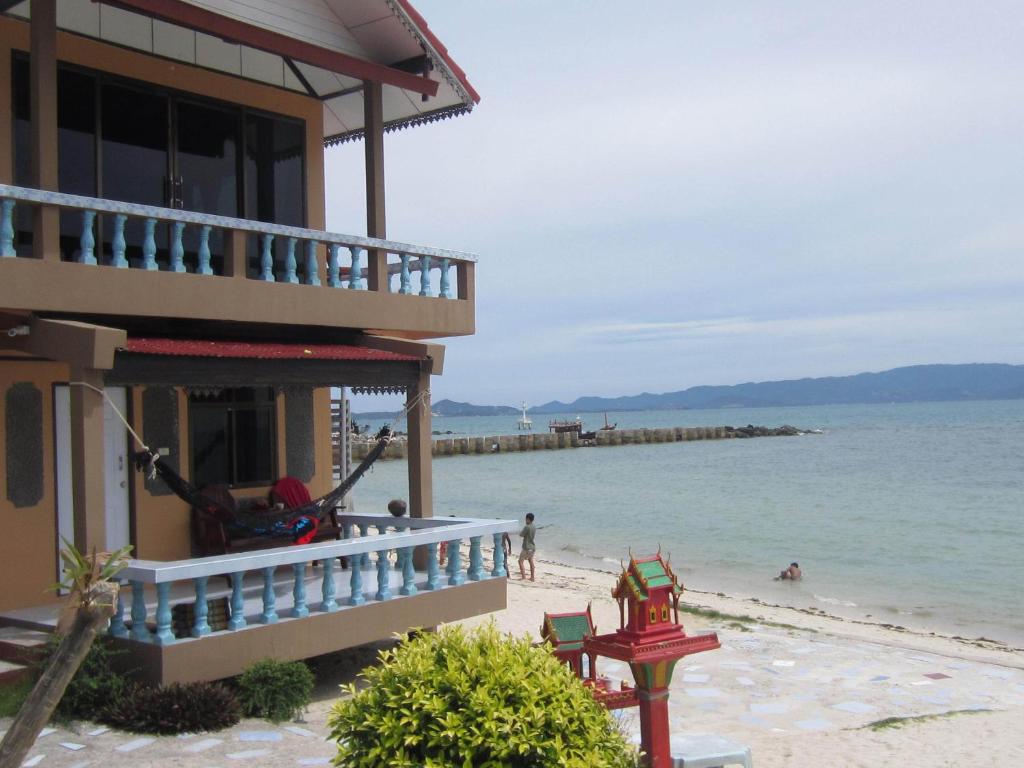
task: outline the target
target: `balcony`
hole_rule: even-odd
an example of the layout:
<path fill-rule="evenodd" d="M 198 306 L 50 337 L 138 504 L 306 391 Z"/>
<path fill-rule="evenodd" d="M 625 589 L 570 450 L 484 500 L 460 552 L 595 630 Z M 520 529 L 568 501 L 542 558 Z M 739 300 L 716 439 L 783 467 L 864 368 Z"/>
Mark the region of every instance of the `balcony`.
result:
<path fill-rule="evenodd" d="M 109 631 L 125 652 L 125 664 L 149 681 L 163 683 L 216 679 L 237 674 L 255 661 L 270 656 L 280 659 L 308 658 L 392 636 L 415 627 L 429 627 L 506 607 L 506 570 L 500 535 L 517 529 L 517 522 L 461 518 L 415 519 L 349 514 L 338 516 L 346 537 L 337 541 L 170 562 L 135 560 L 118 576 L 124 583 Z M 57 612 L 50 606 L 9 612 L 0 617 L 0 623 L 52 630 Z M 448 562 L 440 564 L 439 543 L 446 542 Z M 489 569 L 484 566 L 484 549 L 494 547 Z M 348 569 L 340 569 L 337 558 L 347 558 Z M 468 543 L 468 560 L 464 563 L 462 543 Z M 413 560 L 423 560 L 418 571 Z"/>
<path fill-rule="evenodd" d="M 125 317 L 270 324 L 359 330 L 414 339 L 423 339 L 472 334 L 475 327 L 475 258 L 472 254 L 389 241 L 0 184 L 0 309 L 17 312 L 58 313 L 68 316 Z M 29 247 L 19 246 L 19 234 L 33 218 L 54 233 L 40 258 L 33 258 Z M 70 236 L 74 245 L 72 260 L 62 260 L 60 252 Z"/>

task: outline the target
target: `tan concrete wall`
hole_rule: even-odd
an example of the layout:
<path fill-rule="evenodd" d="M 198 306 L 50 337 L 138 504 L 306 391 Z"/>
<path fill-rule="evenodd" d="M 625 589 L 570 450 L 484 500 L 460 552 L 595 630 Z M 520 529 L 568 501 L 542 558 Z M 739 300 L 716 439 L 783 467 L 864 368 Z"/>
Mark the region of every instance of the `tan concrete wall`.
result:
<path fill-rule="evenodd" d="M 57 555 L 56 486 L 54 472 L 53 384 L 68 379 L 67 367 L 56 363 L 4 361 L 0 366 L 0 531 L 0 585 L 0 611 L 56 602 L 57 596 L 46 588 L 56 581 Z M 16 508 L 9 500 L 4 459 L 7 450 L 17 450 L 17 446 L 6 446 L 6 393 L 11 386 L 20 382 L 33 383 L 42 393 L 43 453 L 43 496 L 37 506 Z"/>

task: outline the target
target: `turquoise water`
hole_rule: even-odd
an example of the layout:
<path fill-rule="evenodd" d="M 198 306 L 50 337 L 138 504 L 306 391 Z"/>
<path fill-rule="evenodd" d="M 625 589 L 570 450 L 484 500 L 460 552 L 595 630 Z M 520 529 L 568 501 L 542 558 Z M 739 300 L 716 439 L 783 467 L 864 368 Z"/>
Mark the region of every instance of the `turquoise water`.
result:
<path fill-rule="evenodd" d="M 538 551 L 557 559 L 611 569 L 630 553 L 667 552 L 688 587 L 746 596 L 878 622 L 974 637 L 981 635 L 1024 646 L 1024 522 L 1021 515 L 1024 498 L 1024 401 L 1002 401 L 616 413 L 607 414 L 619 427 L 784 424 L 825 430 L 821 435 L 645 445 L 442 458 L 434 461 L 435 515 L 518 518 L 531 511 L 545 528 L 538 533 Z M 407 494 L 405 462 L 380 462 L 355 490 L 358 510 L 382 509 L 388 498 Z M 435 418 L 433 427 L 461 435 L 514 434 L 516 417 L 482 418 Z M 797 584 L 774 582 L 771 577 L 792 560 L 799 561 L 806 578 Z M 582 414 L 589 430 L 603 424 L 603 414 Z M 547 417 L 534 417 L 535 428 L 545 429 Z"/>

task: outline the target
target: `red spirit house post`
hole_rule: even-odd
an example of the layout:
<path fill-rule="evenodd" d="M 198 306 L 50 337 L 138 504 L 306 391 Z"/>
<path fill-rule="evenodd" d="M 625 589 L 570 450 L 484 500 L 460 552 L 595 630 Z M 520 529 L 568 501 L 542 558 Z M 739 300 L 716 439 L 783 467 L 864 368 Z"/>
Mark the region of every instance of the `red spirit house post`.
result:
<path fill-rule="evenodd" d="M 671 568 L 659 555 L 639 559 L 631 556 L 628 567 L 621 574 L 612 595 L 618 602 L 620 610 L 620 628 L 613 634 L 583 637 L 583 650 L 593 662 L 596 656 L 604 656 L 624 661 L 629 664 L 635 679 L 640 712 L 641 744 L 651 768 L 670 768 L 672 764 L 668 715 L 669 686 L 675 665 L 680 658 L 695 653 L 719 648 L 720 644 L 716 634 L 687 637 L 678 619 L 679 598 L 683 590 Z"/>

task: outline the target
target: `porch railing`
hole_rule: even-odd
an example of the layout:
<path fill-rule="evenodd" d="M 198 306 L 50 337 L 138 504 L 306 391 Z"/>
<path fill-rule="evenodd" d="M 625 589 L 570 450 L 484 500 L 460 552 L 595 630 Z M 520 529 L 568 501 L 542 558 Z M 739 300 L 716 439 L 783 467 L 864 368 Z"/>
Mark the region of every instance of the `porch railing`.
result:
<path fill-rule="evenodd" d="M 378 291 L 446 299 L 467 298 L 470 267 L 478 260 L 473 254 L 373 238 L 327 232 L 227 217 L 0 184 L 0 257 L 17 257 L 17 209 L 45 206 L 78 213 L 77 244 L 72 259 L 83 264 L 121 268 L 239 277 L 266 281 L 365 290 L 371 265 L 363 266 L 364 254 L 375 253 L 386 261 Z M 255 240 L 255 268 L 248 268 L 250 240 Z M 224 250 L 223 259 L 213 256 L 216 246 Z M 104 235 L 97 249 L 97 232 L 102 228 Z M 451 266 L 456 268 L 458 280 L 451 280 Z M 158 232 L 158 225 L 165 225 L 168 233 Z M 158 249 L 158 242 L 166 239 L 167 245 Z M 418 285 L 413 285 L 413 275 L 418 275 Z M 321 268 L 322 255 L 326 257 L 325 268 Z"/>
<path fill-rule="evenodd" d="M 281 617 L 304 618 L 314 612 L 330 613 L 371 600 L 382 601 L 397 597 L 390 584 L 392 569 L 400 571 L 401 584 L 397 586 L 397 596 L 413 596 L 421 589 L 431 591 L 507 575 L 501 535 L 518 529 L 516 521 L 457 518 L 401 518 L 347 513 L 338 517 L 345 536 L 340 540 L 220 556 L 174 561 L 133 560 L 118 578 L 131 586 L 131 604 L 126 607 L 123 589 L 108 631 L 113 636 L 161 645 L 177 642 L 172 626 L 171 585 L 176 582 L 191 582 L 194 593 L 194 615 L 190 635 L 197 639 L 213 632 L 208 620 L 208 579 L 213 576 L 227 576 L 231 583 L 229 618 L 226 631 L 237 631 L 246 627 L 244 583 L 247 574 L 258 573 L 262 587 L 262 607 L 257 620 L 259 624 L 275 624 Z M 291 605 L 278 607 L 274 579 L 276 568 L 292 566 Z M 335 559 L 347 556 L 349 563 L 349 594 L 339 603 L 335 578 Z M 306 573 L 309 562 L 320 561 L 322 572 L 319 600 L 308 599 Z M 153 632 L 148 625 L 150 616 L 146 598 L 146 585 L 155 586 L 156 598 Z M 417 573 L 414 563 L 414 548 L 421 546 L 426 550 L 426 573 Z M 491 571 L 485 569 L 483 556 L 484 540 L 489 537 L 494 548 Z M 376 570 L 376 588 L 364 586 L 363 573 L 372 567 Z M 442 575 L 438 547 L 446 542 L 448 560 Z M 461 544 L 468 540 L 468 568 L 463 568 Z M 389 554 L 397 551 L 397 564 L 392 565 Z M 178 601 L 192 603 L 191 595 Z"/>

